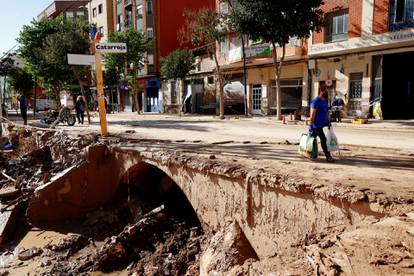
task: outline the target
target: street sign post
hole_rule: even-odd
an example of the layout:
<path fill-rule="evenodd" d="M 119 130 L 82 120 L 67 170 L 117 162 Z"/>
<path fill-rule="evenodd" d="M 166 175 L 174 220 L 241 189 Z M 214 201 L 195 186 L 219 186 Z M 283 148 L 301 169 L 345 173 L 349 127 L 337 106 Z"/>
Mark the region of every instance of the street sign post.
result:
<path fill-rule="evenodd" d="M 99 40 L 96 40 L 95 47 L 95 56 L 96 70 L 97 88 L 98 96 L 99 110 L 101 125 L 101 133 L 103 137 L 108 135 L 106 115 L 106 110 L 104 94 L 103 87 L 103 83 L 102 60 L 102 54 L 111 53 L 127 53 L 127 47 L 126 43 L 99 43 Z"/>
<path fill-rule="evenodd" d="M 82 65 L 91 66 L 95 64 L 95 56 L 93 55 L 84 55 L 72 54 L 68 54 L 68 64 L 71 65 Z"/>
<path fill-rule="evenodd" d="M 98 43 L 95 45 L 95 49 L 97 53 L 98 52 L 102 54 L 109 53 L 126 53 L 127 51 L 127 47 L 126 43 Z"/>

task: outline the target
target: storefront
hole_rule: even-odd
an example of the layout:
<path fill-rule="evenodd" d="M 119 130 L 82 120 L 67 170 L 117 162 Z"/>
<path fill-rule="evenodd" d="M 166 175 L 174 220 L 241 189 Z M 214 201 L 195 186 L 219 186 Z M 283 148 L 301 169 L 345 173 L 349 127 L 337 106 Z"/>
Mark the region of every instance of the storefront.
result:
<path fill-rule="evenodd" d="M 146 77 L 138 79 L 138 84 L 143 91 L 138 98 L 140 105 L 142 104 L 143 110 L 144 112 L 155 113 L 159 113 L 163 111 L 162 104 L 162 92 L 160 97 L 160 91 L 161 85 L 160 78 L 156 76 L 152 77 Z"/>
<path fill-rule="evenodd" d="M 371 74 L 372 60 L 371 56 L 366 55 L 352 56 L 345 56 L 330 58 L 325 58 L 317 59 L 314 68 L 312 68 L 312 77 L 313 89 L 312 98 L 316 97 L 321 90 L 328 91 L 329 101 L 330 105 L 335 97 L 339 97 L 343 99 L 345 104 L 343 115 L 354 117 L 360 117 L 365 118 L 369 116 L 370 109 L 371 87 Z"/>
<path fill-rule="evenodd" d="M 276 114 L 277 106 L 277 102 L 276 83 L 273 65 L 261 68 L 253 68 L 248 70 L 248 103 L 250 114 L 259 115 L 272 115 Z M 307 79 L 307 65 L 303 63 L 299 63 L 297 64 L 285 64 L 282 69 L 281 84 L 281 90 L 282 114 L 296 114 L 298 118 L 302 112 L 302 108 L 308 106 L 308 101 L 307 86 L 304 80 Z"/>

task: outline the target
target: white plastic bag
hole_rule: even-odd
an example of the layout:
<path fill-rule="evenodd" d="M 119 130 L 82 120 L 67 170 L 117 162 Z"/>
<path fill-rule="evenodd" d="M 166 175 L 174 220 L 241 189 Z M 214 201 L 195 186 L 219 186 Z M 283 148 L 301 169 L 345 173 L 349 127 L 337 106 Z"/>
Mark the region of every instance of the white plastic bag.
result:
<path fill-rule="evenodd" d="M 332 128 L 330 128 L 327 134 L 327 143 L 328 151 L 332 152 L 335 151 L 339 151 L 339 145 L 338 140 Z"/>

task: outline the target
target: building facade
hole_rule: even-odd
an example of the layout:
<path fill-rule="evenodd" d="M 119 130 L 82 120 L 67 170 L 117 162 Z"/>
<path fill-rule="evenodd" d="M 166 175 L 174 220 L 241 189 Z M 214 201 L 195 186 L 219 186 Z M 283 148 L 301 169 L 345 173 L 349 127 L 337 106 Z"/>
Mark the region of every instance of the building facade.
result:
<path fill-rule="evenodd" d="M 150 41 L 151 47 L 145 54 L 145 58 L 142 69 L 139 73 L 138 84 L 144 89 L 138 98 L 144 112 L 163 112 L 164 108 L 163 96 L 160 75 L 160 66 L 161 58 L 166 56 L 173 51 L 181 47 L 177 34 L 178 30 L 184 25 L 185 21 L 183 14 L 184 10 L 195 10 L 210 6 L 214 6 L 214 0 L 195 1 L 191 0 L 176 0 L 172 1 L 154 0 L 113 0 L 114 14 L 114 27 L 115 31 L 120 31 L 131 28 L 139 32 L 143 32 L 146 38 Z M 121 91 L 121 103 L 127 107 L 131 102 L 130 96 L 126 90 Z"/>
<path fill-rule="evenodd" d="M 89 19 L 89 23 L 96 25 L 97 29 L 101 36 L 101 42 L 107 42 L 107 38 L 109 33 L 114 32 L 114 28 L 113 19 L 114 18 L 113 1 L 111 0 L 93 0 L 88 3 Z"/>
<path fill-rule="evenodd" d="M 55 0 L 44 10 L 38 15 L 38 21 L 44 17 L 54 18 L 60 15 L 63 15 L 68 18 L 73 18 L 78 17 L 88 19 L 88 11 L 87 6 L 90 1 L 84 0 L 77 1 L 75 0 Z"/>
<path fill-rule="evenodd" d="M 377 101 L 381 103 L 384 119 L 414 119 L 414 74 L 410 73 L 410 68 L 414 62 L 414 0 L 332 0 L 326 2 L 323 8 L 327 15 L 328 23 L 322 33 L 314 33 L 309 41 L 308 66 L 311 73 L 312 92 L 314 97 L 322 89 L 328 89 L 331 101 L 334 96 L 342 97 L 346 104 L 345 115 L 356 117 L 371 117 L 372 107 Z"/>

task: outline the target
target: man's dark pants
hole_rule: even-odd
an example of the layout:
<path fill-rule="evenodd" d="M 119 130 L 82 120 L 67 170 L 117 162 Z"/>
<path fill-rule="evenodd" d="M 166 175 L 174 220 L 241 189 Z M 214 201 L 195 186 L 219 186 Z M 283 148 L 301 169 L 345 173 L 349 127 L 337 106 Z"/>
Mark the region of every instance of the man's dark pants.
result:
<path fill-rule="evenodd" d="M 22 108 L 21 111 L 21 115 L 23 119 L 24 123 L 24 125 L 27 125 L 27 110 L 26 108 Z"/>
<path fill-rule="evenodd" d="M 323 128 L 317 128 L 312 130 L 312 132 L 320 138 L 322 148 L 326 157 L 326 158 L 330 158 L 331 156 L 330 152 L 328 151 L 327 144 L 327 140 L 325 134 L 323 130 Z"/>

